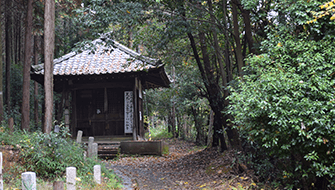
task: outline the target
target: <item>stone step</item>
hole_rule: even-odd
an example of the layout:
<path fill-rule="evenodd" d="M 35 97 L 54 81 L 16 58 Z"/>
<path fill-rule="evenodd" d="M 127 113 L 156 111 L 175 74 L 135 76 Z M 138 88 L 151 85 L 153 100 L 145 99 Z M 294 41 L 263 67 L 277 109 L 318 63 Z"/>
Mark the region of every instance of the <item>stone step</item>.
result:
<path fill-rule="evenodd" d="M 116 154 L 100 154 L 98 155 L 100 158 L 107 159 L 111 159 L 116 157 L 118 155 Z"/>
<path fill-rule="evenodd" d="M 110 143 L 98 143 L 98 156 L 101 158 L 105 158 L 107 159 L 116 157 L 119 151 L 120 143 L 112 142 L 108 142 Z"/>

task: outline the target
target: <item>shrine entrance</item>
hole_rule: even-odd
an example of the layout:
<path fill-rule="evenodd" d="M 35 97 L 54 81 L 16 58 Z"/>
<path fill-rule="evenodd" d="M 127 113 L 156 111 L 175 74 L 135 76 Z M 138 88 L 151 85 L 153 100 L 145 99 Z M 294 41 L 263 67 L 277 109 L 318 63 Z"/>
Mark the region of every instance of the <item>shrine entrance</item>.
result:
<path fill-rule="evenodd" d="M 132 129 L 127 129 L 132 123 L 133 118 L 132 115 L 132 96 L 129 98 L 124 98 L 132 95 L 132 91 L 126 91 L 125 89 L 115 88 L 100 88 L 98 89 L 85 89 L 76 91 L 76 104 L 77 124 L 76 131 L 81 130 L 83 131 L 84 136 L 107 136 L 126 135 L 132 133 Z"/>

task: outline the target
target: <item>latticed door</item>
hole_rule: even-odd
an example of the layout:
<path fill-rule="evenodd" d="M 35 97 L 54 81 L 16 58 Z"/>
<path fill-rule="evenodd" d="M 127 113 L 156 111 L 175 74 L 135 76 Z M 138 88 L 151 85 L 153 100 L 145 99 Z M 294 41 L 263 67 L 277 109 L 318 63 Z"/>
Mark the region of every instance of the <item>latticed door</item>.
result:
<path fill-rule="evenodd" d="M 116 89 L 110 88 L 111 89 L 102 88 L 100 89 L 78 90 L 77 95 L 77 130 L 81 130 L 84 132 L 83 136 L 103 136 L 124 135 L 124 90 L 120 89 Z"/>

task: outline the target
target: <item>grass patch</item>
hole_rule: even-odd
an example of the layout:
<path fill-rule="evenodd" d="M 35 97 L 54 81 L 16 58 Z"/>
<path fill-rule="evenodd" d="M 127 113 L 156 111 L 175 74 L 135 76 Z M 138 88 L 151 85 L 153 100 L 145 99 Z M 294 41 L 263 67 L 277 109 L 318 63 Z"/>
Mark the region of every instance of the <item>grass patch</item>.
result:
<path fill-rule="evenodd" d="M 164 142 L 162 154 L 165 155 L 169 155 L 169 146 Z"/>

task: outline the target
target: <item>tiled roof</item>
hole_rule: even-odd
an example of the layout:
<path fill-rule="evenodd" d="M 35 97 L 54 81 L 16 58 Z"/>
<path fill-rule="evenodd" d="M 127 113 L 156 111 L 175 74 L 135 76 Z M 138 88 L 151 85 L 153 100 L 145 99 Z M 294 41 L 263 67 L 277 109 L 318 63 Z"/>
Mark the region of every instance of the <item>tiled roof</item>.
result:
<path fill-rule="evenodd" d="M 97 50 L 93 53 L 89 50 L 84 51 L 80 53 L 71 52 L 57 59 L 54 59 L 54 67 L 53 74 L 58 76 L 75 75 L 95 75 L 108 74 L 121 73 L 134 72 L 158 68 L 162 65 L 160 60 L 148 58 L 149 57 L 142 56 L 134 51 L 114 41 L 112 47 L 108 48 L 104 45 L 104 41 L 102 39 L 98 39 L 92 42 L 96 45 Z M 39 75 L 43 75 L 44 71 L 43 64 L 39 64 L 41 65 L 32 66 L 32 73 Z"/>

